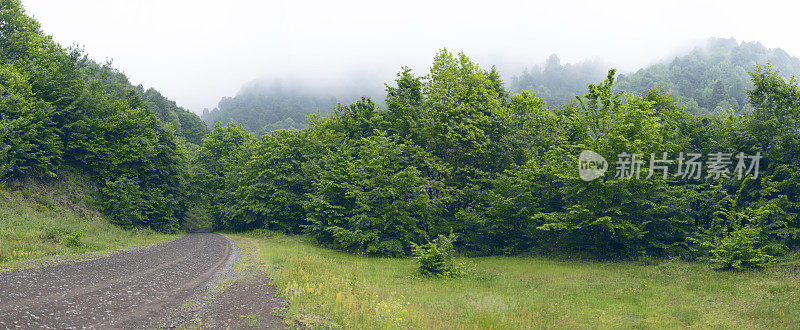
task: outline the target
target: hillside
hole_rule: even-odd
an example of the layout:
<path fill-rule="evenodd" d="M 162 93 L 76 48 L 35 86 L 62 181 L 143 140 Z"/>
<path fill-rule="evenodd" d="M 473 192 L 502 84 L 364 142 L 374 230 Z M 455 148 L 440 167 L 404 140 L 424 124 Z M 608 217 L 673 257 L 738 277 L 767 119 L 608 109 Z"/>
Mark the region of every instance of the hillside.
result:
<path fill-rule="evenodd" d="M 10 183 L 0 189 L 0 264 L 5 264 L 37 259 L 57 255 L 67 259 L 70 254 L 93 252 L 107 252 L 135 247 L 144 244 L 160 243 L 178 237 L 174 235 L 164 235 L 151 230 L 126 230 L 110 223 L 106 217 L 95 208 L 99 195 L 96 187 L 87 177 L 74 173 L 66 173 L 59 179 L 43 179 L 28 178 Z"/>
<path fill-rule="evenodd" d="M 616 88 L 637 94 L 655 87 L 664 88 L 678 103 L 686 106 L 690 113 L 701 113 L 725 111 L 729 109 L 739 111 L 748 107 L 747 90 L 753 87 L 749 73 L 757 66 L 769 63 L 785 77 L 795 74 L 800 74 L 800 59 L 790 55 L 781 49 L 769 49 L 757 42 L 737 42 L 734 38 L 726 39 L 711 38 L 687 54 L 654 64 L 631 73 L 623 73 L 618 76 Z M 556 105 L 574 101 L 576 95 L 583 95 L 588 84 L 602 79 L 610 66 L 601 62 L 591 61 L 562 65 L 555 53 L 541 66 L 535 65 L 516 76 L 512 77 L 509 87 L 513 92 L 528 90 L 547 100 L 549 104 Z"/>
<path fill-rule="evenodd" d="M 64 48 L 42 31 L 40 23 L 27 15 L 19 1 L 3 0 L 0 12 L 0 123 L 0 183 L 6 183 L 32 176 L 47 178 L 60 178 L 66 173 L 75 172 L 90 179 L 98 190 L 98 198 L 92 207 L 101 211 L 110 222 L 125 228 L 146 228 L 163 232 L 176 232 L 187 211 L 187 197 L 188 155 L 185 145 L 176 133 L 187 134 L 193 142 L 198 142 L 203 128 L 196 120 L 186 127 L 166 124 L 157 116 L 190 118 L 185 122 L 190 123 L 192 119 L 155 91 L 143 92 L 132 85 L 124 74 L 110 65 L 93 62 L 81 48 Z"/>
<path fill-rule="evenodd" d="M 747 91 L 753 88 L 750 74 L 757 65 L 770 64 L 785 77 L 800 74 L 800 60 L 779 48 L 769 49 L 757 42 L 746 42 L 738 43 L 734 38 L 729 39 L 711 39 L 703 46 L 697 48 L 688 54 L 647 67 L 631 74 L 623 74 L 619 76 L 619 89 L 637 93 L 656 87 L 663 87 L 678 102 L 687 106 L 687 110 L 693 113 L 718 112 L 730 109 L 738 111 L 748 108 L 748 100 Z"/>
<path fill-rule="evenodd" d="M 277 81 L 269 83 L 251 83 L 246 85 L 233 97 L 225 97 L 220 100 L 218 107 L 210 111 L 206 110 L 202 113 L 202 118 L 209 127 L 213 127 L 216 123 L 226 124 L 231 122 L 239 124 L 249 131 L 257 136 L 278 129 L 298 129 L 306 126 L 306 116 L 318 111 L 324 114 L 329 114 L 337 104 L 337 99 L 334 95 L 314 89 L 296 85 L 290 85 Z"/>
<path fill-rule="evenodd" d="M 148 108 L 158 119 L 165 123 L 170 123 L 175 130 L 175 134 L 185 138 L 187 142 L 198 145 L 202 142 L 202 138 L 209 133 L 208 127 L 198 115 L 179 106 L 173 101 L 165 97 L 158 91 L 152 88 L 145 90 L 142 85 L 137 85 L 136 89 L 142 99 L 145 101 Z"/>

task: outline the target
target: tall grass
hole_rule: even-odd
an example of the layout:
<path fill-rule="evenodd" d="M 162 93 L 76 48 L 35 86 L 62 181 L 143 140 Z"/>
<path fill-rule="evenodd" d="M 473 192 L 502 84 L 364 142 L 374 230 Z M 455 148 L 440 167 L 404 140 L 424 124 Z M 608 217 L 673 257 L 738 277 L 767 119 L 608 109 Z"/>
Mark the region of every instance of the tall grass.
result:
<path fill-rule="evenodd" d="M 238 235 L 230 235 L 240 244 L 257 248 L 279 291 L 288 301 L 287 319 L 291 324 L 316 327 L 353 328 L 480 328 L 497 329 L 598 327 L 603 328 L 777 328 L 796 327 L 800 322 L 800 309 L 795 307 L 800 298 L 800 283 L 797 268 L 776 266 L 760 272 L 739 273 L 714 271 L 706 265 L 670 260 L 653 266 L 632 262 L 605 262 L 561 261 L 528 257 L 492 257 L 462 259 L 472 267 L 462 279 L 434 279 L 419 277 L 413 260 L 371 258 L 346 254 L 318 247 L 302 238 L 277 235 L 266 238 Z"/>
<path fill-rule="evenodd" d="M 67 174 L 64 178 L 44 182 L 32 179 L 7 184 L 0 189 L 0 265 L 18 261 L 32 260 L 54 255 L 68 255 L 96 251 L 107 251 L 131 248 L 138 245 L 163 242 L 178 237 L 174 235 L 164 235 L 148 230 L 124 230 L 108 223 L 103 216 L 92 207 L 94 189 L 88 179 L 75 175 Z"/>

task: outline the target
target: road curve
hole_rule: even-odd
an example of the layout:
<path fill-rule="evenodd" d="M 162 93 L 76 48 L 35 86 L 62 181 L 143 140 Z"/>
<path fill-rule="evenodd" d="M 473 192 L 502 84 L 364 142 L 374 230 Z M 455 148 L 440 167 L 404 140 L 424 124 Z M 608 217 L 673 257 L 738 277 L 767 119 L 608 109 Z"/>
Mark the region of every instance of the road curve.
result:
<path fill-rule="evenodd" d="M 0 328 L 60 328 L 152 328 L 194 296 L 205 291 L 213 281 L 235 263 L 239 255 L 233 242 L 221 235 L 210 233 L 192 233 L 170 242 L 143 249 L 114 254 L 105 258 L 74 263 L 65 263 L 41 268 L 13 270 L 0 273 Z"/>

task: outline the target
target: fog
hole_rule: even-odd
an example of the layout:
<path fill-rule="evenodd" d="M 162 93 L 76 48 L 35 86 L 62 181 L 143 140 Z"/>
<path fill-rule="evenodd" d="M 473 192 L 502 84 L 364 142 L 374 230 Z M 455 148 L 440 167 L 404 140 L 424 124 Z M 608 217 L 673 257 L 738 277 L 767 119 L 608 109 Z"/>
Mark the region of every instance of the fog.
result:
<path fill-rule="evenodd" d="M 557 53 L 564 64 L 587 60 L 600 60 L 623 71 L 631 71 L 658 60 L 679 54 L 708 37 L 734 37 L 741 41 L 758 41 L 770 48 L 779 47 L 794 55 L 800 54 L 800 38 L 794 36 L 799 27 L 795 16 L 799 5 L 768 1 L 662 1 L 658 2 L 634 1 L 417 1 L 313 1 L 85 0 L 22 0 L 27 12 L 41 22 L 44 30 L 63 45 L 79 44 L 95 60 L 113 59 L 114 66 L 126 73 L 133 83 L 155 88 L 181 105 L 195 112 L 214 107 L 222 96 L 233 96 L 245 83 L 255 80 L 289 79 L 322 88 L 355 84 L 374 86 L 390 81 L 401 66 L 409 66 L 419 73 L 424 73 L 437 49 L 444 47 L 454 51 L 463 51 L 483 66 L 497 65 L 507 80 L 525 67 L 543 63 L 550 54 Z"/>

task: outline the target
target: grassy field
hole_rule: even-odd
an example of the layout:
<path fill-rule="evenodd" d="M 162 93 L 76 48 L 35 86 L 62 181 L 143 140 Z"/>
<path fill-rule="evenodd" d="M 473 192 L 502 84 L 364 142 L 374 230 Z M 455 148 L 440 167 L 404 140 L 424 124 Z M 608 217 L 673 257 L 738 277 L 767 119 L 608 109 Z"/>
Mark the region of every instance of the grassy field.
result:
<path fill-rule="evenodd" d="M 666 261 L 656 265 L 645 265 L 634 262 L 601 262 L 561 261 L 528 257 L 492 257 L 463 259 L 471 267 L 466 277 L 458 279 L 429 279 L 418 277 L 413 260 L 372 258 L 351 255 L 318 247 L 302 238 L 276 235 L 265 238 L 245 235 L 230 235 L 241 247 L 257 249 L 278 290 L 288 301 L 287 322 L 299 326 L 345 328 L 490 328 L 502 329 L 545 328 L 791 328 L 800 325 L 800 268 L 778 265 L 761 272 L 737 273 L 715 271 L 706 265 L 676 261 Z"/>
<path fill-rule="evenodd" d="M 108 223 L 99 212 L 88 206 L 91 198 L 92 188 L 88 181 L 78 176 L 68 176 L 67 178 L 50 184 L 46 184 L 30 181 L 14 186 L 0 188 L 0 264 L 5 266 L 21 261 L 33 260 L 55 255 L 65 256 L 88 252 L 101 252 L 132 248 L 139 245 L 164 242 L 179 237 L 175 235 L 162 235 L 149 230 L 124 230 Z"/>

